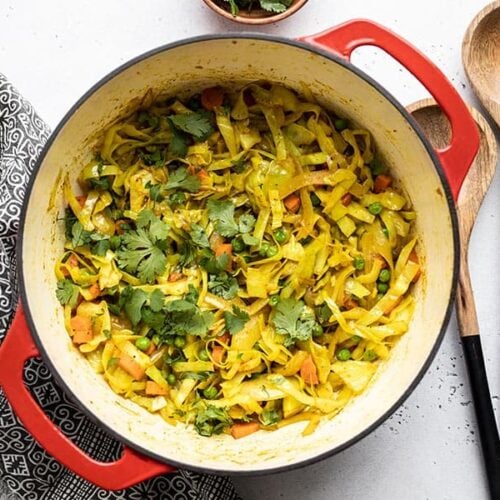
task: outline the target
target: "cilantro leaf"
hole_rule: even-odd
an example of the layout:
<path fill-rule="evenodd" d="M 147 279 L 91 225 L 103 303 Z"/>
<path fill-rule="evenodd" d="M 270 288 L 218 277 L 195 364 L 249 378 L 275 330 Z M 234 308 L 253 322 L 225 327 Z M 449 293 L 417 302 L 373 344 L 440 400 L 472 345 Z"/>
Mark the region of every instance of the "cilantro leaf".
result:
<path fill-rule="evenodd" d="M 166 248 L 166 241 L 169 230 L 169 226 L 158 218 L 151 210 L 143 210 L 139 215 L 136 222 L 138 229 L 129 231 L 123 234 L 122 239 L 122 246 L 117 252 L 118 265 L 130 273 L 136 273 L 141 281 L 149 283 L 154 282 L 155 278 L 164 272 L 166 265 L 166 257 L 164 252 Z"/>
<path fill-rule="evenodd" d="M 72 210 L 68 207 L 65 211 L 64 221 L 65 231 L 65 235 L 67 240 L 71 240 L 72 238 L 72 232 L 73 226 L 78 220 Z"/>
<path fill-rule="evenodd" d="M 241 237 L 246 246 L 253 246 L 258 244 L 259 242 L 258 238 L 255 237 L 247 233 L 245 233 L 241 235 Z"/>
<path fill-rule="evenodd" d="M 194 304 L 196 304 L 198 300 L 199 296 L 199 293 L 195 287 L 191 284 L 189 284 L 188 291 L 184 298 L 185 300 Z"/>
<path fill-rule="evenodd" d="M 151 166 L 160 167 L 165 165 L 165 159 L 164 155 L 160 149 L 156 148 L 153 152 L 141 152 L 140 155 L 144 161 L 146 165 Z"/>
<path fill-rule="evenodd" d="M 237 295 L 239 288 L 238 281 L 232 276 L 224 272 L 217 275 L 211 275 L 208 284 L 208 289 L 213 293 L 227 300 L 233 299 Z"/>
<path fill-rule="evenodd" d="M 224 272 L 228 267 L 230 259 L 229 255 L 226 253 L 221 254 L 220 256 L 216 256 L 210 249 L 206 249 L 203 257 L 200 261 L 200 265 L 210 274 L 218 274 Z"/>
<path fill-rule="evenodd" d="M 212 134 L 214 130 L 208 113 L 200 111 L 199 112 L 195 112 L 173 115 L 169 117 L 170 122 L 174 125 L 174 127 L 193 136 L 196 141 L 202 141 L 209 137 Z"/>
<path fill-rule="evenodd" d="M 122 305 L 127 315 L 131 321 L 134 326 L 138 325 L 142 318 L 141 310 L 143 306 L 146 302 L 148 298 L 148 294 L 144 291 L 138 288 L 134 288 L 127 286 L 122 292 L 120 298 L 120 305 Z"/>
<path fill-rule="evenodd" d="M 277 423 L 281 420 L 281 416 L 280 415 L 276 410 L 272 409 L 268 410 L 264 410 L 261 414 L 260 417 L 260 421 L 261 421 L 263 425 L 268 426 L 273 425 Z"/>
<path fill-rule="evenodd" d="M 195 175 L 188 174 L 186 167 L 180 167 L 175 170 L 169 174 L 169 178 L 167 183 L 165 186 L 166 190 L 178 189 L 191 192 L 192 193 L 197 192 L 201 186 L 201 182 L 199 178 Z"/>
<path fill-rule="evenodd" d="M 232 420 L 225 409 L 216 407 L 212 405 L 208 405 L 207 407 L 201 409 L 197 412 L 194 424 L 196 430 L 201 436 L 209 437 L 215 434 L 219 434 L 232 424 Z"/>
<path fill-rule="evenodd" d="M 207 236 L 202 226 L 193 223 L 191 226 L 191 230 L 189 234 L 191 239 L 193 243 L 200 247 L 205 248 L 209 248 L 210 244 Z"/>
<path fill-rule="evenodd" d="M 280 13 L 285 11 L 291 4 L 291 0 L 260 0 L 261 8 L 267 11 L 276 13 Z"/>
<path fill-rule="evenodd" d="M 72 281 L 67 279 L 58 280 L 56 292 L 56 296 L 62 305 L 69 304 L 72 308 L 76 306 L 79 294 L 79 288 Z"/>
<path fill-rule="evenodd" d="M 224 316 L 226 328 L 232 336 L 237 333 L 243 329 L 245 325 L 250 319 L 249 315 L 238 307 L 233 305 L 232 312 L 226 311 L 224 312 Z"/>
<path fill-rule="evenodd" d="M 91 238 L 91 232 L 85 230 L 80 222 L 76 221 L 73 225 L 71 229 L 72 242 L 73 248 L 79 247 L 89 243 Z"/>
<path fill-rule="evenodd" d="M 170 118 L 167 120 L 169 124 L 172 135 L 168 148 L 168 152 L 170 156 L 175 157 L 184 157 L 187 153 L 188 145 L 188 141 L 186 135 L 180 131 L 176 129 Z"/>
<path fill-rule="evenodd" d="M 150 307 L 153 312 L 157 312 L 161 311 L 164 305 L 165 298 L 165 294 L 160 290 L 156 289 L 151 293 L 150 298 Z"/>
<path fill-rule="evenodd" d="M 229 200 L 218 200 L 210 198 L 207 203 L 208 216 L 211 221 L 215 222 L 215 230 L 221 235 L 227 237 L 233 237 L 239 232 L 239 228 L 234 219 L 235 205 Z"/>
<path fill-rule="evenodd" d="M 144 125 L 148 127 L 155 128 L 159 125 L 160 121 L 159 117 L 155 115 L 149 113 L 145 111 L 141 111 L 138 115 L 137 121 L 142 125 Z"/>
<path fill-rule="evenodd" d="M 239 230 L 240 232 L 244 234 L 246 233 L 250 233 L 255 225 L 256 220 L 254 216 L 250 214 L 245 214 L 241 215 L 238 222 Z"/>
<path fill-rule="evenodd" d="M 315 322 L 313 315 L 310 316 L 306 314 L 304 303 L 291 298 L 287 298 L 280 301 L 275 309 L 275 314 L 272 320 L 275 326 L 277 332 L 285 337 L 284 345 L 288 347 L 292 345 L 297 341 L 304 341 L 312 338 L 312 333 Z"/>

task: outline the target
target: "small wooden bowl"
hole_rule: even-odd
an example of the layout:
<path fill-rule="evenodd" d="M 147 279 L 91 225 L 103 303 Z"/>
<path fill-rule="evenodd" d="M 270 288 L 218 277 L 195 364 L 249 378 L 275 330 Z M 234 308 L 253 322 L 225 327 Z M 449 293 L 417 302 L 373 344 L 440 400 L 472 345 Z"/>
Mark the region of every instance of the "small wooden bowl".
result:
<path fill-rule="evenodd" d="M 273 23 L 289 17 L 296 12 L 306 4 L 308 0 L 294 0 L 289 8 L 287 8 L 284 12 L 277 14 L 270 13 L 261 9 L 253 9 L 249 11 L 241 9 L 237 16 L 233 16 L 230 11 L 220 7 L 216 1 L 212 0 L 203 0 L 208 7 L 218 14 L 228 19 L 239 23 L 251 25 L 260 25 Z"/>

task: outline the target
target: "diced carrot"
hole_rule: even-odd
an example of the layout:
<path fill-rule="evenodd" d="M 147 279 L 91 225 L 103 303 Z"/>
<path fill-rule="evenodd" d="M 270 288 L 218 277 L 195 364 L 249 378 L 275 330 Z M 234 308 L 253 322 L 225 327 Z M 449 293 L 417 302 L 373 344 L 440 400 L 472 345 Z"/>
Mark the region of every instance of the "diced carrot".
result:
<path fill-rule="evenodd" d="M 212 359 L 214 363 L 219 365 L 222 364 L 222 360 L 224 353 L 224 347 L 220 345 L 215 345 L 212 349 Z"/>
<path fill-rule="evenodd" d="M 409 256 L 409 260 L 415 263 L 420 264 L 420 262 L 416 251 L 414 250 L 413 249 Z M 416 283 L 420 278 L 422 273 L 421 274 L 421 269 L 419 269 L 412 281 L 412 283 Z"/>
<path fill-rule="evenodd" d="M 93 283 L 88 289 L 91 295 L 91 300 L 93 300 L 97 298 L 100 295 L 101 291 L 99 287 L 98 283 Z"/>
<path fill-rule="evenodd" d="M 219 337 L 218 336 L 218 340 L 219 340 L 225 344 L 229 344 L 231 339 L 231 336 L 229 332 L 226 332 L 226 333 Z"/>
<path fill-rule="evenodd" d="M 388 267 L 387 261 L 385 259 L 382 255 L 375 255 L 374 259 L 378 259 L 381 263 L 381 269 L 384 269 Z"/>
<path fill-rule="evenodd" d="M 300 198 L 297 194 L 293 193 L 284 199 L 284 204 L 287 209 L 288 210 L 293 213 L 299 212 L 298 211 L 301 205 L 301 201 Z"/>
<path fill-rule="evenodd" d="M 70 323 L 71 329 L 73 333 L 73 337 L 72 338 L 74 343 L 79 344 L 86 343 L 92 340 L 93 334 L 92 322 L 89 317 L 77 315 L 71 318 Z"/>
<path fill-rule="evenodd" d="M 212 88 L 207 88 L 202 91 L 201 96 L 201 103 L 203 107 L 207 110 L 212 111 L 216 108 L 222 106 L 224 99 L 224 94 L 222 90 L 218 87 L 210 87 Z"/>
<path fill-rule="evenodd" d="M 309 355 L 303 362 L 300 370 L 300 374 L 305 383 L 315 385 L 319 383 L 319 380 L 317 374 L 317 370 L 311 355 Z"/>
<path fill-rule="evenodd" d="M 384 174 L 381 174 L 376 177 L 374 184 L 373 191 L 376 193 L 380 193 L 384 191 L 392 185 L 392 177 L 388 175 Z"/>
<path fill-rule="evenodd" d="M 215 248 L 214 252 L 216 257 L 219 257 L 224 254 L 227 254 L 229 258 L 229 261 L 227 269 L 229 271 L 233 270 L 232 269 L 232 244 L 228 243 L 223 243 L 221 244 Z"/>
<path fill-rule="evenodd" d="M 245 437 L 259 430 L 260 427 L 258 422 L 250 422 L 246 423 L 237 423 L 232 425 L 230 431 L 233 438 L 237 439 Z"/>
<path fill-rule="evenodd" d="M 355 308 L 359 306 L 358 302 L 351 297 L 349 296 L 347 297 L 346 297 L 343 303 L 344 307 L 348 310 Z"/>
<path fill-rule="evenodd" d="M 149 356 L 155 352 L 156 348 L 155 344 L 152 342 L 151 342 L 148 348 L 145 352 L 145 354 Z"/>
<path fill-rule="evenodd" d="M 132 376 L 135 380 L 139 380 L 144 377 L 145 371 L 133 358 L 126 354 L 122 353 L 119 358 L 119 362 L 118 365 L 124 370 Z"/>
<path fill-rule="evenodd" d="M 72 266 L 73 267 L 78 267 L 78 260 L 75 255 L 71 255 L 68 259 L 67 261 L 68 265 Z"/>
<path fill-rule="evenodd" d="M 153 381 L 147 381 L 146 384 L 145 391 L 146 395 L 155 396 L 167 395 L 168 391 L 155 382 Z"/>
<path fill-rule="evenodd" d="M 344 206 L 348 206 L 352 201 L 353 197 L 351 193 L 347 193 L 341 198 L 341 202 Z"/>
<path fill-rule="evenodd" d="M 200 180 L 201 181 L 205 180 L 203 179 L 207 179 L 210 177 L 208 173 L 205 169 L 200 169 L 196 174 L 196 175 Z"/>
<path fill-rule="evenodd" d="M 210 247 L 213 251 L 221 245 L 224 244 L 224 239 L 221 235 L 216 232 L 213 232 L 210 237 L 209 239 Z"/>
<path fill-rule="evenodd" d="M 82 206 L 82 209 L 85 204 L 87 197 L 88 196 L 83 195 L 81 196 L 76 196 L 76 200 L 77 200 L 80 206 L 81 208 Z"/>
<path fill-rule="evenodd" d="M 179 280 L 183 277 L 183 275 L 182 273 L 177 271 L 174 271 L 170 273 L 168 279 L 169 282 L 175 282 Z"/>

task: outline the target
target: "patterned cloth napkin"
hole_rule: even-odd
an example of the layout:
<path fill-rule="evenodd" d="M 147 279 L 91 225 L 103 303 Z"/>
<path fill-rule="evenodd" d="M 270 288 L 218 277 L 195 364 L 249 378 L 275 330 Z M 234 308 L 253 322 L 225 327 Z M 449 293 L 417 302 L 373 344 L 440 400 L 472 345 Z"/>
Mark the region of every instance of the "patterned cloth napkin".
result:
<path fill-rule="evenodd" d="M 99 488 L 75 475 L 51 457 L 37 444 L 15 416 L 0 388 L 0 498 L 7 500 L 27 499 L 40 500 L 83 500 L 142 499 L 239 500 L 230 480 L 223 477 L 200 474 L 182 470 L 175 473 L 157 477 L 122 491 L 110 492 Z M 20 213 L 26 186 L 39 154 L 49 135 L 49 128 L 36 114 L 30 104 L 20 96 L 4 76 L 0 74 L 0 341 L 5 337 L 18 301 L 16 278 L 15 246 Z M 50 372 L 40 359 L 32 359 L 26 366 L 25 379 L 32 392 L 47 414 L 68 436 L 93 458 L 108 461 L 119 457 L 122 446 L 84 416 L 57 385 Z"/>

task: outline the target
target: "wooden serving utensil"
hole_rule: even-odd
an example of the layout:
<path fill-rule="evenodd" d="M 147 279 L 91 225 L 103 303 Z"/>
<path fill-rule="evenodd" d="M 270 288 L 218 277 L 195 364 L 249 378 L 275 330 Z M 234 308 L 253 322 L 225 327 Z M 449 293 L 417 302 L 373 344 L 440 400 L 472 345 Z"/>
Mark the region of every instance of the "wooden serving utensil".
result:
<path fill-rule="evenodd" d="M 490 490 L 493 499 L 500 500 L 500 440 L 492 404 L 479 334 L 479 329 L 468 265 L 468 248 L 471 232 L 480 207 L 494 175 L 497 162 L 497 148 L 494 134 L 483 116 L 476 109 L 468 108 L 479 128 L 481 139 L 479 151 L 465 178 L 457 200 L 457 208 L 460 236 L 460 265 L 458 289 L 456 304 L 458 323 L 471 385 L 480 437 Z M 433 99 L 425 99 L 408 106 L 408 110 L 416 120 L 425 134 L 436 148 L 443 148 L 448 144 L 451 136 L 449 122 Z"/>
<path fill-rule="evenodd" d="M 470 24 L 463 39 L 462 50 L 462 57 L 465 70 L 473 89 L 486 109 L 500 128 L 500 0 L 496 0 L 479 12 Z"/>

